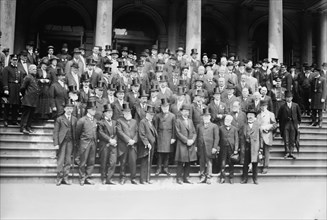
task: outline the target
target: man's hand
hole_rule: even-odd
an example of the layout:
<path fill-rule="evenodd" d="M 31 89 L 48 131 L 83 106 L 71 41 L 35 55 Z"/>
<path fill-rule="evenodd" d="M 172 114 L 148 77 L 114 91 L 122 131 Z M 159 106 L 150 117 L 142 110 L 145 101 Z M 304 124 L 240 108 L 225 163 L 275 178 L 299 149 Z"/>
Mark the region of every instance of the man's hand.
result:
<path fill-rule="evenodd" d="M 23 97 L 22 96 L 22 93 L 20 91 L 19 96 Z"/>
<path fill-rule="evenodd" d="M 187 146 L 191 146 L 193 144 L 193 140 L 187 140 Z"/>
<path fill-rule="evenodd" d="M 222 114 L 217 114 L 217 118 L 221 119 L 223 116 Z"/>
<path fill-rule="evenodd" d="M 217 149 L 216 148 L 212 148 L 212 154 L 216 154 L 217 153 Z"/>
<path fill-rule="evenodd" d="M 9 91 L 7 89 L 6 91 L 5 89 L 4 94 L 9 95 Z"/>
<path fill-rule="evenodd" d="M 177 139 L 171 139 L 171 140 L 170 144 L 174 144 L 176 140 Z"/>
<path fill-rule="evenodd" d="M 149 144 L 145 146 L 150 150 L 152 149 L 152 148 L 151 144 Z"/>
<path fill-rule="evenodd" d="M 234 155 L 238 154 L 238 151 L 235 150 L 234 153 Z"/>
<path fill-rule="evenodd" d="M 311 99 L 308 99 L 309 102 L 311 102 Z"/>
<path fill-rule="evenodd" d="M 57 111 L 57 108 L 55 107 L 54 106 L 52 110 L 54 111 Z"/>
<path fill-rule="evenodd" d="M 325 99 L 322 98 L 321 101 L 323 104 L 325 101 Z"/>
<path fill-rule="evenodd" d="M 128 143 L 128 145 L 134 145 L 135 141 L 132 139 L 130 139 Z"/>

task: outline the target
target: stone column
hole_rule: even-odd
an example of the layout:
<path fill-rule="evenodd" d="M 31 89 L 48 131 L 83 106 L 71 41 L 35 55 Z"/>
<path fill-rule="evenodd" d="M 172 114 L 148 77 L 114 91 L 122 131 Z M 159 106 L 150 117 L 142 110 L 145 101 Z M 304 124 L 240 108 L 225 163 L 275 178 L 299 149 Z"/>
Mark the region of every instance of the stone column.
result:
<path fill-rule="evenodd" d="M 312 63 L 312 39 L 312 14 L 309 12 L 305 13 L 304 13 L 302 17 L 302 63 L 308 63 L 310 66 Z"/>
<path fill-rule="evenodd" d="M 236 35 L 237 41 L 237 48 L 236 52 L 240 60 L 248 58 L 248 9 L 245 7 L 240 7 L 239 9 L 237 27 L 237 31 L 236 29 L 237 37 Z"/>
<path fill-rule="evenodd" d="M 268 43 L 268 57 L 269 59 L 274 58 L 278 58 L 280 63 L 284 62 L 283 61 L 283 5 L 283 1 L 281 0 L 269 0 L 269 12 Z"/>
<path fill-rule="evenodd" d="M 96 28 L 95 41 L 95 45 L 104 47 L 106 45 L 111 45 L 112 41 L 112 24 L 113 4 L 113 0 L 97 0 L 97 13 Z"/>
<path fill-rule="evenodd" d="M 169 1 L 169 14 L 168 37 L 168 48 L 173 52 L 177 49 L 178 45 L 179 29 L 177 15 L 177 5 L 178 1 Z"/>
<path fill-rule="evenodd" d="M 2 33 L 1 42 L 2 48 L 7 47 L 10 49 L 10 53 L 14 53 L 14 45 L 15 29 L 16 9 L 16 0 L 0 0 L 0 30 Z"/>
<path fill-rule="evenodd" d="M 327 12 L 326 10 L 320 13 L 320 34 L 318 52 L 318 61 L 317 59 L 318 68 L 321 68 L 321 66 L 323 62 L 327 62 Z"/>
<path fill-rule="evenodd" d="M 201 54 L 201 17 L 202 3 L 201 5 L 202 0 L 187 0 L 187 15 L 186 36 L 186 53 L 189 55 L 191 53 L 191 49 L 193 48 L 197 49 L 199 54 Z"/>

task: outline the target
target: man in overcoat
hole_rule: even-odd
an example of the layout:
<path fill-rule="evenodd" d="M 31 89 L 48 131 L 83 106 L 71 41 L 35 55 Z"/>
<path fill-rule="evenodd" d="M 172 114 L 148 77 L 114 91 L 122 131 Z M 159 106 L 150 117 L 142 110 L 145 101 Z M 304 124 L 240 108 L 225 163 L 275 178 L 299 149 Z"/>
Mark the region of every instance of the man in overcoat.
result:
<path fill-rule="evenodd" d="M 204 183 L 211 184 L 212 168 L 212 160 L 213 156 L 220 150 L 218 145 L 219 141 L 219 127 L 215 124 L 210 121 L 211 117 L 210 113 L 209 108 L 205 108 L 202 113 L 203 123 L 200 123 L 197 127 L 197 150 L 200 160 L 200 183 Z"/>
<path fill-rule="evenodd" d="M 290 91 L 286 91 L 285 93 L 286 103 L 281 106 L 278 113 L 277 120 L 279 123 L 279 127 L 282 138 L 283 137 L 285 149 L 285 154 L 284 158 L 291 158 L 295 159 L 297 158 L 293 155 L 293 151 L 296 143 L 299 128 L 301 121 L 301 113 L 300 108 L 297 103 L 292 102 L 293 95 Z"/>
<path fill-rule="evenodd" d="M 33 132 L 31 128 L 31 124 L 34 113 L 35 110 L 38 104 L 40 92 L 40 89 L 37 82 L 36 77 L 36 72 L 37 70 L 36 65 L 32 64 L 29 67 L 29 72 L 27 76 L 25 77 L 20 89 L 21 93 L 22 93 L 23 97 L 22 101 L 23 111 L 21 119 L 21 125 L 20 123 L 21 129 L 19 130 L 25 134 L 29 134 Z"/>
<path fill-rule="evenodd" d="M 118 148 L 118 158 L 121 166 L 120 173 L 120 184 L 125 184 L 126 180 L 126 175 L 125 173 L 126 165 L 128 162 L 130 172 L 131 184 L 137 184 L 136 179 L 135 181 L 136 171 L 137 150 L 138 134 L 138 128 L 137 121 L 132 118 L 131 110 L 128 103 L 124 103 L 122 113 L 123 111 L 123 117 L 120 117 L 117 121 L 117 132 L 118 142 L 117 140 Z"/>
<path fill-rule="evenodd" d="M 62 182 L 63 183 L 69 185 L 72 183 L 68 179 L 69 171 L 72 163 L 71 158 L 72 153 L 74 148 L 76 148 L 76 130 L 77 118 L 72 115 L 73 110 L 74 106 L 69 100 L 66 104 L 64 108 L 64 114 L 58 117 L 55 121 L 53 135 L 54 146 L 58 149 L 57 154 L 57 178 L 56 185 L 60 186 Z"/>
<path fill-rule="evenodd" d="M 320 71 L 315 71 L 311 83 L 310 95 L 309 102 L 311 103 L 312 115 L 312 126 L 317 126 L 318 124 L 321 129 L 322 125 L 322 119 L 323 119 L 322 115 L 322 111 L 324 108 L 326 96 L 327 94 L 326 81 L 325 77 L 321 76 L 319 72 Z M 318 121 L 317 118 L 317 114 L 318 116 Z"/>
<path fill-rule="evenodd" d="M 157 151 L 158 155 L 156 175 L 158 175 L 162 172 L 168 175 L 169 176 L 171 175 L 168 170 L 168 166 L 169 158 L 170 153 L 174 151 L 173 146 L 176 140 L 175 133 L 175 122 L 176 118 L 174 114 L 170 112 L 169 111 L 169 103 L 167 99 L 161 99 L 161 112 L 157 114 L 154 121 L 156 129 L 158 133 L 157 146 Z M 162 165 L 163 167 L 163 172 L 162 169 Z"/>
<path fill-rule="evenodd" d="M 76 138 L 79 143 L 79 155 L 80 161 L 79 168 L 80 184 L 82 187 L 85 183 L 88 184 L 94 185 L 94 182 L 90 179 L 94 168 L 96 151 L 97 139 L 97 121 L 94 117 L 96 110 L 96 104 L 94 100 L 90 99 L 87 104 L 86 109 L 87 113 L 85 116 L 78 120 L 76 128 Z"/>
<path fill-rule="evenodd" d="M 153 153 L 156 146 L 158 135 L 157 131 L 153 123 L 153 118 L 156 112 L 155 113 L 155 108 L 152 106 L 147 106 L 145 118 L 142 119 L 139 124 L 139 138 L 140 138 L 138 146 L 138 158 L 140 161 L 140 183 L 143 184 L 151 184 L 149 177 L 150 177 Z"/>
<path fill-rule="evenodd" d="M 102 119 L 98 123 L 98 135 L 99 141 L 98 148 L 99 146 L 100 164 L 100 168 L 101 180 L 102 184 L 109 184 L 113 185 L 116 184 L 112 181 L 112 177 L 115 171 L 116 164 L 117 158 L 117 142 L 116 125 L 116 121 L 112 119 L 113 111 L 110 104 L 105 104 L 104 106 Z"/>
<path fill-rule="evenodd" d="M 52 109 L 53 115 L 55 118 L 63 114 L 64 112 L 64 106 L 68 99 L 68 94 L 67 96 L 68 89 L 67 85 L 65 82 L 65 76 L 63 71 L 59 68 L 57 68 L 57 73 L 56 75 L 58 79 L 58 81 L 53 82 L 49 89 L 50 105 Z"/>
<path fill-rule="evenodd" d="M 197 160 L 196 147 L 195 143 L 197 135 L 196 134 L 196 130 L 191 119 L 189 117 L 190 112 L 191 108 L 189 105 L 183 105 L 181 109 L 181 117 L 177 118 L 175 126 L 176 134 L 176 138 L 177 142 L 176 147 L 175 161 L 177 162 L 177 183 L 180 184 L 187 183 L 191 183 L 188 177 L 189 177 L 190 167 L 190 163 Z"/>

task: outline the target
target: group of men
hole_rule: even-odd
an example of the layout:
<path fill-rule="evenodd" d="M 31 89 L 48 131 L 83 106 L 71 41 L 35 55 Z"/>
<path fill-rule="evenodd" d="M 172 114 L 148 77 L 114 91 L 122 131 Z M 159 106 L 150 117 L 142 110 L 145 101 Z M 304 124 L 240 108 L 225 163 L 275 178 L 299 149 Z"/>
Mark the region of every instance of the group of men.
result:
<path fill-rule="evenodd" d="M 323 64 L 321 71 L 305 65 L 303 71 L 297 72 L 295 67 L 291 65 L 289 73 L 285 64 L 279 64 L 277 59 L 265 59 L 254 66 L 251 60 L 237 60 L 235 55 L 227 56 L 223 53 L 218 64 L 217 55 L 213 54 L 210 61 L 205 53 L 199 61 L 197 49 L 192 49 L 190 56 L 180 46 L 174 55 L 167 49 L 159 53 L 157 45 L 153 45 L 150 50 L 143 51 L 138 60 L 134 52 L 123 46 L 121 53 L 107 44 L 102 52 L 101 46 L 94 46 L 91 56 L 85 57 L 85 48 L 74 48 L 71 58 L 68 54 L 67 45 L 63 45 L 62 53 L 54 57 L 54 46 L 49 46 L 47 55 L 40 59 L 35 56 L 32 43 L 27 45 L 27 51 L 11 55 L 8 66 L 1 68 L 1 97 L 5 104 L 4 120 L 7 127 L 10 111 L 13 124 L 17 123 L 19 105 L 24 106 L 20 124 L 22 133 L 28 135 L 34 132 L 31 128 L 33 114 L 38 105 L 45 105 L 55 120 L 53 139 L 58 151 L 58 168 L 57 185 L 64 183 L 71 184 L 68 178 L 71 165 L 76 162 L 79 168 L 80 184 L 94 184 L 91 178 L 97 154 L 99 155 L 101 179 L 103 184 L 115 184 L 112 179 L 118 160 L 120 165 L 120 184 L 126 183 L 126 166 L 128 165 L 131 183 L 136 185 L 136 163 L 140 163 L 140 184 L 149 184 L 153 155 L 157 158 L 156 176 L 162 173 L 171 175 L 168 169 L 169 158 L 173 157 L 177 165 L 177 184 L 190 183 L 189 175 L 191 163 L 198 161 L 200 165 L 201 183 L 211 183 L 213 159 L 218 157 L 221 168 L 220 183 L 224 183 L 226 178 L 225 169 L 229 164 L 229 182 L 233 184 L 234 163 L 243 164 L 243 178 L 241 183 L 248 183 L 248 165 L 252 164 L 253 182 L 258 184 L 257 175 L 258 163 L 263 162 L 263 173 L 268 172 L 269 160 L 269 151 L 272 146 L 273 136 L 278 126 L 285 143 L 285 158 L 295 159 L 293 152 L 297 143 L 299 126 L 301 122 L 301 108 L 306 113 L 312 115 L 312 126 L 321 126 L 326 92 L 326 75 L 327 63 Z M 293 96 L 298 104 L 293 101 Z"/>

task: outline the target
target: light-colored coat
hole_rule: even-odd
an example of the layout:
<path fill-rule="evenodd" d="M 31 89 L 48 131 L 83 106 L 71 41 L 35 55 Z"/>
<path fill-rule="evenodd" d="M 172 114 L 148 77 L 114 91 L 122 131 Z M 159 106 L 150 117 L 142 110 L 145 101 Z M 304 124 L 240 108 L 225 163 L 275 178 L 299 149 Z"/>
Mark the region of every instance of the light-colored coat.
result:
<path fill-rule="evenodd" d="M 273 129 L 274 131 L 277 127 L 278 126 L 276 120 L 274 113 L 271 112 L 267 110 L 267 111 L 263 113 L 264 112 L 259 113 L 257 117 L 258 124 L 260 125 L 260 129 L 262 140 L 266 145 L 272 146 L 273 140 Z M 262 130 L 268 130 L 268 132 L 267 133 Z"/>

